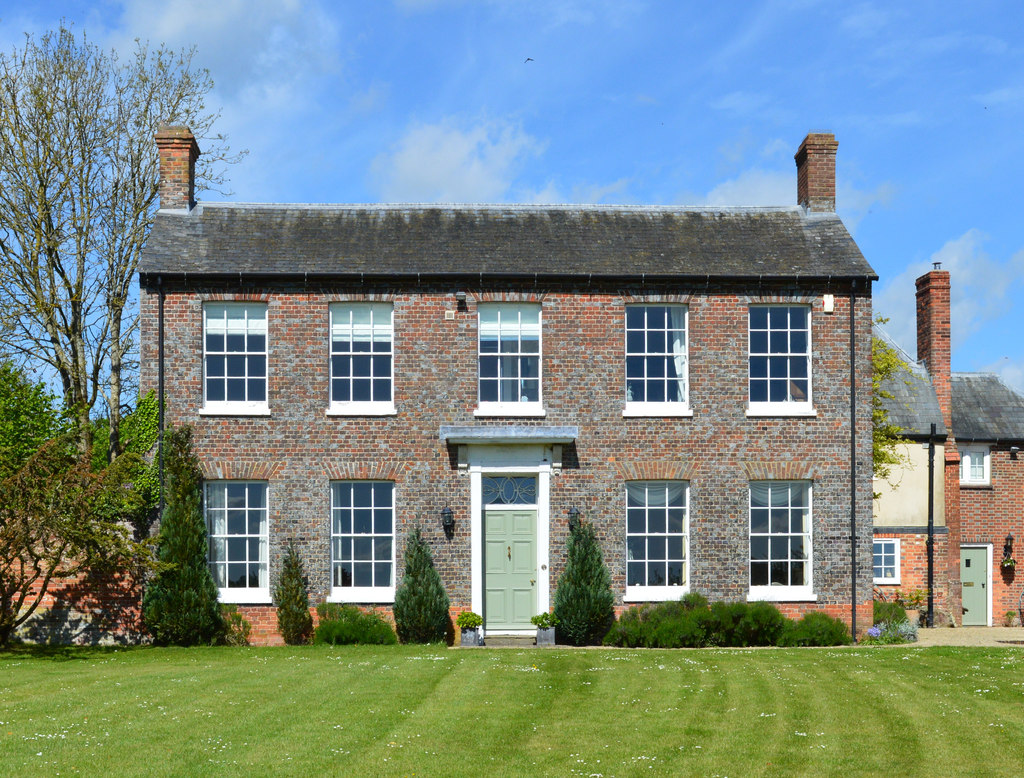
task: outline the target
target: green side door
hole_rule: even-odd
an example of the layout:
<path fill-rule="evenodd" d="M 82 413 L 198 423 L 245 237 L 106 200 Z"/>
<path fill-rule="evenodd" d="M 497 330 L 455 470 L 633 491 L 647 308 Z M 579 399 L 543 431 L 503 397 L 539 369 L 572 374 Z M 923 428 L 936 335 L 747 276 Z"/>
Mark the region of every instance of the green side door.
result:
<path fill-rule="evenodd" d="M 484 620 L 486 630 L 508 630 L 533 629 L 530 618 L 537 613 L 536 527 L 537 521 L 537 509 L 517 509 L 513 510 L 488 508 L 484 514 Z"/>
<path fill-rule="evenodd" d="M 987 582 L 988 578 L 987 561 L 987 548 L 961 548 L 960 578 L 962 587 L 963 626 L 987 626 L 989 622 L 988 615 L 988 597 Z"/>

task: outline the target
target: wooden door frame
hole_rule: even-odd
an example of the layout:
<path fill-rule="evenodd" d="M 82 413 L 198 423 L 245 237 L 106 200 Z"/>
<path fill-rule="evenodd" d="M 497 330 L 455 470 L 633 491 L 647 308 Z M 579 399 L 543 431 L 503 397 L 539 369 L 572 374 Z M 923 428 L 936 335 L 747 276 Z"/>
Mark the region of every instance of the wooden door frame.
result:
<path fill-rule="evenodd" d="M 484 475 L 528 475 L 537 477 L 537 497 L 535 507 L 537 512 L 536 533 L 537 605 L 538 612 L 546 612 L 550 607 L 550 492 L 552 476 L 552 447 L 548 445 L 507 444 L 503 445 L 468 445 L 468 472 L 470 480 L 470 509 L 471 543 L 470 567 L 471 581 L 471 607 L 474 612 L 482 614 L 484 605 L 482 479 Z M 500 634 L 534 634 L 535 630 L 531 629 L 505 632 Z"/>
<path fill-rule="evenodd" d="M 972 549 L 984 549 L 986 552 L 986 598 L 987 618 L 985 626 L 993 626 L 993 608 L 992 587 L 993 565 L 993 545 L 990 543 L 960 543 L 960 550 L 967 548 Z"/>

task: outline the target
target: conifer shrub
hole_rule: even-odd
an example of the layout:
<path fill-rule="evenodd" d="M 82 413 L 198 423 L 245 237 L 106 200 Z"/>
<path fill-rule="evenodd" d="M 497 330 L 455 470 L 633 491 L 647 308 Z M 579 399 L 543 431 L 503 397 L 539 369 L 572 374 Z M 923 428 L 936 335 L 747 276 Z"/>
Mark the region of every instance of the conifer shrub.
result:
<path fill-rule="evenodd" d="M 396 591 L 393 610 L 398 638 L 402 643 L 433 643 L 445 641 L 449 634 L 454 634 L 449 615 L 449 600 L 437 571 L 434 566 L 430 549 L 422 537 L 420 529 L 417 525 L 408 534 L 405 547 L 404 560 L 405 566 L 402 580 Z"/>
<path fill-rule="evenodd" d="M 821 611 L 812 611 L 807 613 L 796 623 L 791 622 L 781 640 L 779 645 L 792 646 L 827 646 L 846 645 L 852 643 L 852 637 L 845 623 Z"/>
<path fill-rule="evenodd" d="M 579 646 L 600 643 L 614 622 L 613 597 L 610 578 L 593 526 L 589 524 L 581 524 L 577 530 L 571 532 L 568 542 L 566 567 L 559 579 L 554 597 L 554 614 L 558 621 L 556 633 L 559 642 Z"/>
<path fill-rule="evenodd" d="M 281 572 L 274 589 L 274 600 L 277 610 L 277 620 L 278 630 L 288 645 L 300 645 L 308 643 L 313 631 L 313 624 L 309 609 L 308 586 L 302 563 L 295 544 L 294 539 L 290 539 L 286 547 L 282 562 Z"/>
<path fill-rule="evenodd" d="M 398 640 L 394 630 L 388 622 L 377 612 L 364 612 L 354 606 L 335 603 L 323 603 L 317 607 L 319 622 L 313 636 L 313 644 L 347 645 L 353 644 L 388 645 L 397 644 Z"/>
<path fill-rule="evenodd" d="M 146 625 L 157 645 L 177 645 L 186 646 L 217 643 L 224 633 L 224 623 L 218 601 L 218 591 L 208 566 L 208 550 L 207 529 L 201 502 L 201 473 L 198 460 L 192 450 L 192 431 L 188 425 L 165 431 L 165 504 L 157 541 L 160 570 L 146 588 L 143 599 L 143 614 Z"/>

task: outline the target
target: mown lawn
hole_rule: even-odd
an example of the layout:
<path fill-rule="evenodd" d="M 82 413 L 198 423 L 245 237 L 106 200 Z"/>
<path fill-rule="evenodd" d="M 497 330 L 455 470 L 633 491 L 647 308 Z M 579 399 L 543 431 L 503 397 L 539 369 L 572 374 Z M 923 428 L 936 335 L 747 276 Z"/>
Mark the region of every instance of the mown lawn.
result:
<path fill-rule="evenodd" d="M 111 650 L 80 649 L 0 651 L 0 775 L 517 775 L 627 776 L 632 775 L 1020 775 L 1024 764 L 1024 649 L 889 648 L 650 651 L 628 650 L 447 650 L 440 648 L 305 647 Z"/>

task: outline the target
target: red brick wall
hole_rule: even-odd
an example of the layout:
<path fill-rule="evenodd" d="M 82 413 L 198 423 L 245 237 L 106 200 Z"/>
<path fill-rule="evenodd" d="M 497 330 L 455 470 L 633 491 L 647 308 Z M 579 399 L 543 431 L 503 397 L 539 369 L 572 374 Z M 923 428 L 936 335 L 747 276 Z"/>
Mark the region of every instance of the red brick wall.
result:
<path fill-rule="evenodd" d="M 748 481 L 798 471 L 814 482 L 814 608 L 849 613 L 849 299 L 834 284 L 835 314 L 823 314 L 820 295 L 827 289 L 760 288 L 701 284 L 693 288 L 631 285 L 533 286 L 468 290 L 469 310 L 457 311 L 451 284 L 379 287 L 284 284 L 256 293 L 247 288 L 170 288 L 165 307 L 167 422 L 194 424 L 196 445 L 205 472 L 219 477 L 263 477 L 270 483 L 271 581 L 275 580 L 283 542 L 294 536 L 302 554 L 314 603 L 329 594 L 328 511 L 331 478 L 382 478 L 396 481 L 399 569 L 405 530 L 420 522 L 455 611 L 470 603 L 469 483 L 438 436 L 440 424 L 579 425 L 579 439 L 563 451 L 564 468 L 551 482 L 551 590 L 563 567 L 569 506 L 577 506 L 598 531 L 618 599 L 625 589 L 623 482 L 635 472 L 685 471 L 689 474 L 691 587 L 712 599 L 737 600 L 747 597 Z M 270 418 L 202 416 L 202 302 L 207 299 L 255 299 L 268 301 Z M 348 299 L 388 299 L 394 302 L 396 417 L 326 417 L 328 392 L 328 303 Z M 542 301 L 544 419 L 477 419 L 477 301 L 503 299 Z M 642 301 L 688 302 L 692 418 L 623 418 L 624 304 Z M 755 418 L 746 416 L 748 307 L 751 302 L 804 302 L 813 305 L 813 396 L 816 418 Z M 870 299 L 859 298 L 856 311 L 858 382 L 858 591 L 864 597 L 871 593 Z M 156 296 L 153 289 L 142 289 L 142 386 L 156 386 Z M 456 527 L 450 540 L 440 528 L 439 510 L 448 503 L 455 513 Z M 269 634 L 273 627 L 264 619 L 253 634 Z"/>

